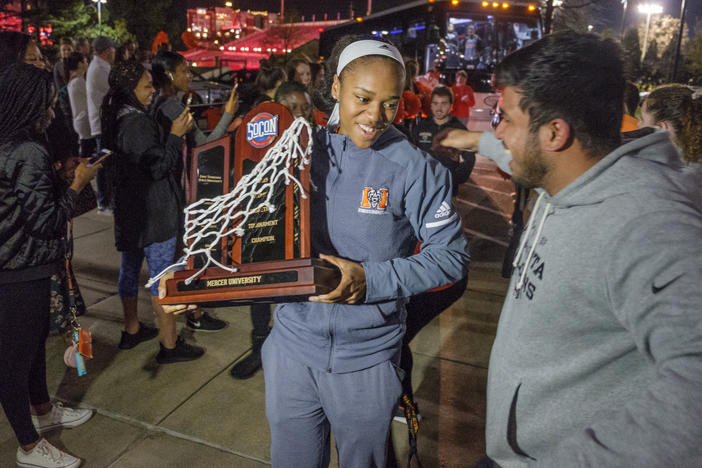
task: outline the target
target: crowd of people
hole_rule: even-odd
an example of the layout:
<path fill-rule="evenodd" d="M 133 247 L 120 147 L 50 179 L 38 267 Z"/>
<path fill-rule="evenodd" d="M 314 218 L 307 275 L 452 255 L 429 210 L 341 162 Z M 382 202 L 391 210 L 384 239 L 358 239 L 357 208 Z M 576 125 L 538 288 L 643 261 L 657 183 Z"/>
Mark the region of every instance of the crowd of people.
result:
<path fill-rule="evenodd" d="M 109 37 L 59 41 L 59 60 L 51 67 L 30 35 L 3 30 L 0 34 L 0 213 L 0 351 L 3 355 L 0 401 L 17 438 L 18 466 L 77 467 L 81 460 L 51 445 L 40 433 L 56 428 L 75 427 L 89 420 L 93 412 L 51 403 L 46 384 L 45 342 L 51 325 L 66 326 L 71 316 L 52 317 L 52 291 L 64 292 L 71 277 L 71 219 L 92 207 L 114 217 L 115 246 L 122 256 L 117 286 L 125 321 L 118 348 L 125 351 L 158 337 L 160 343 L 155 358 L 160 365 L 199 359 L 206 351 L 178 336 L 175 313 L 187 312 L 186 327 L 196 331 L 221 331 L 227 323 L 192 305 L 161 306 L 164 281 L 149 288 L 157 329 L 138 320 L 139 274 L 144 258 L 153 277 L 180 256 L 185 199 L 183 147 L 193 148 L 238 131 L 244 116 L 260 102 L 275 101 L 314 126 L 312 207 L 312 253 L 338 267 L 342 277 L 337 289 L 304 302 L 251 306 L 252 349 L 230 369 L 232 377 L 246 379 L 263 367 L 273 466 L 328 466 L 330 432 L 334 433 L 341 467 L 395 466 L 388 442 L 392 418 L 415 425 L 420 413 L 413 395 L 411 339 L 466 292 L 470 258 L 460 219 L 451 202 L 460 185 L 469 179 L 477 152 L 496 161 L 521 188 L 534 189 L 532 211 L 512 259 L 514 271 L 492 351 L 488 383 L 487 448 L 480 467 L 559 466 L 693 466 L 700 456 L 702 397 L 702 317 L 698 285 L 702 277 L 702 196 L 702 102 L 687 86 L 670 84 L 651 91 L 642 102 L 625 80 L 616 44 L 591 34 L 555 33 L 507 56 L 496 69 L 495 85 L 501 96 L 492 133 L 466 130 L 475 98 L 464 70 L 456 73 L 453 87 L 418 79 L 419 65 L 387 42 L 349 36 L 339 41 L 323 65 L 292 57 L 284 67 L 263 59 L 254 83 L 235 84 L 224 103 L 200 126 L 189 105 L 193 75 L 184 56 L 165 47 L 148 60 L 137 56 L 134 42 L 117 45 Z M 359 197 L 370 190 L 386 193 L 384 201 L 359 209 Z"/>

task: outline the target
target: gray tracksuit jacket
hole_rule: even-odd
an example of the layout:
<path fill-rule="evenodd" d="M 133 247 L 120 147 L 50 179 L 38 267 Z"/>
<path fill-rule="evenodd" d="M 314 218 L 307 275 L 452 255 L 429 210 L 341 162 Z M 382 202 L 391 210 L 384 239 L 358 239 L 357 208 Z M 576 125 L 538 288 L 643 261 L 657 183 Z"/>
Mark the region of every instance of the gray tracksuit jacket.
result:
<path fill-rule="evenodd" d="M 405 328 L 405 297 L 457 281 L 467 274 L 469 256 L 460 218 L 451 205 L 451 178 L 447 169 L 411 144 L 399 131 L 391 126 L 370 149 L 358 149 L 347 136 L 330 133 L 323 128 L 315 133 L 312 161 L 311 234 L 313 254 L 330 254 L 361 263 L 365 271 L 367 287 L 365 302 L 357 305 L 329 304 L 307 302 L 280 304 L 276 310 L 271 342 L 284 348 L 290 357 L 310 367 L 340 373 L 364 369 L 397 357 Z M 421 253 L 413 254 L 418 240 L 422 242 Z"/>
<path fill-rule="evenodd" d="M 487 454 L 502 467 L 693 467 L 702 464 L 702 242 L 702 215 L 691 198 L 690 180 L 666 133 L 655 133 L 621 146 L 553 197 L 543 193 L 533 211 L 515 260 L 516 266 L 501 316 L 490 360 L 487 400 Z"/>

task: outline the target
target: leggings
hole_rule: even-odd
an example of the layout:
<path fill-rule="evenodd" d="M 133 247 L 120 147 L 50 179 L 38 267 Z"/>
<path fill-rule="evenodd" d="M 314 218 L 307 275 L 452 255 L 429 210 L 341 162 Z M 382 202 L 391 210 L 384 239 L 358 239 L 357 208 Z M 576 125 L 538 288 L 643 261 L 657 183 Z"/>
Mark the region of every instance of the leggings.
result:
<path fill-rule="evenodd" d="M 36 280 L 4 284 L 0 285 L 0 401 L 9 422 L 20 444 L 28 445 L 38 440 L 39 436 L 32 423 L 29 404 L 38 405 L 50 401 L 46 380 L 46 367 L 45 344 L 49 329 L 50 277 Z"/>
<path fill-rule="evenodd" d="M 141 268 L 144 258 L 146 258 L 150 276 L 154 277 L 170 265 L 174 263 L 174 258 L 176 246 L 176 238 L 174 237 L 166 241 L 153 243 L 141 249 L 136 249 L 122 252 L 122 261 L 119 274 L 118 283 L 118 293 L 120 297 L 137 297 L 138 294 L 139 278 Z M 151 296 L 158 297 L 158 281 L 150 287 L 150 292 Z"/>

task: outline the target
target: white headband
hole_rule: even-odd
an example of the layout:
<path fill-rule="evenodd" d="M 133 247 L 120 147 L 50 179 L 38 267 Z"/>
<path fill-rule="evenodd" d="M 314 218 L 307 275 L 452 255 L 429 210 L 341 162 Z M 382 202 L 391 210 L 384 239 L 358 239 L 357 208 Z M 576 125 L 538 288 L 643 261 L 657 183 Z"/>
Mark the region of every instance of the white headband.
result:
<path fill-rule="evenodd" d="M 339 57 L 336 73 L 337 76 L 340 76 L 345 67 L 353 61 L 361 57 L 372 55 L 379 55 L 388 57 L 395 60 L 404 68 L 404 64 L 402 56 L 399 51 L 395 46 L 384 42 L 373 40 L 360 40 L 352 43 L 343 49 Z M 335 105 L 328 121 L 327 128 L 334 129 L 339 125 L 339 105 L 337 101 Z"/>

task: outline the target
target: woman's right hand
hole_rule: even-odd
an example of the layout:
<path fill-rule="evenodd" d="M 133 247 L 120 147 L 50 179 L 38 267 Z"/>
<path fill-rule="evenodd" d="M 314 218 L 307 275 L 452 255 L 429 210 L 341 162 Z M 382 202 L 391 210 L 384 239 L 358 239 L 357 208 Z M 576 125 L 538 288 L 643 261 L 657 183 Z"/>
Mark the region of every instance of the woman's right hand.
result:
<path fill-rule="evenodd" d="M 83 159 L 75 168 L 73 181 L 70 186 L 70 189 L 74 190 L 76 193 L 80 193 L 85 186 L 89 184 L 92 179 L 96 176 L 98 169 L 102 168 L 102 164 L 99 163 L 88 166 L 87 163 L 88 159 Z"/>
<path fill-rule="evenodd" d="M 182 114 L 175 119 L 172 123 L 170 133 L 178 137 L 181 137 L 189 132 L 192 128 L 194 123 L 192 116 L 188 107 L 186 107 Z"/>

